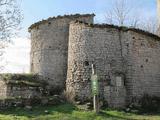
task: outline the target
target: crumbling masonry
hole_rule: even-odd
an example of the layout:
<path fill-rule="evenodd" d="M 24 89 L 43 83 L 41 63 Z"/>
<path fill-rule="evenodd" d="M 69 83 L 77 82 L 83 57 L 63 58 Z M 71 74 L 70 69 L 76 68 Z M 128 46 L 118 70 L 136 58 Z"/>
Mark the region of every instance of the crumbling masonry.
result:
<path fill-rule="evenodd" d="M 144 94 L 148 94 L 152 96 L 160 96 L 160 38 L 155 35 L 138 29 L 114 26 L 105 24 L 106 25 L 101 25 L 93 24 L 93 20 L 94 14 L 89 14 L 81 15 L 77 14 L 73 15 L 59 16 L 55 18 L 49 18 L 48 20 L 44 20 L 34 24 L 28 29 L 31 34 L 31 72 L 41 75 L 45 77 L 50 86 L 54 90 L 58 92 L 62 92 L 65 90 L 68 95 L 70 100 L 74 101 L 76 100 L 85 101 L 91 99 L 91 63 L 94 63 L 96 66 L 96 70 L 99 77 L 100 95 L 101 99 L 108 102 L 109 107 L 123 107 L 137 99 L 141 98 Z"/>

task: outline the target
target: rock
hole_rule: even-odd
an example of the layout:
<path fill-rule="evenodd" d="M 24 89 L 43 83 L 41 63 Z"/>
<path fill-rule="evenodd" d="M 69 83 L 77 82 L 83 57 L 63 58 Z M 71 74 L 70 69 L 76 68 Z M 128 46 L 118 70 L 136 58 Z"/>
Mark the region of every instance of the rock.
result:
<path fill-rule="evenodd" d="M 129 111 L 132 113 L 138 113 L 138 110 L 134 110 L 136 109 Z"/>
<path fill-rule="evenodd" d="M 60 102 L 61 103 L 65 103 L 65 101 L 61 99 Z"/>
<path fill-rule="evenodd" d="M 92 106 L 93 105 L 89 102 L 85 104 L 88 106 Z"/>
<path fill-rule="evenodd" d="M 54 95 L 54 97 L 59 97 L 59 95 Z"/>
<path fill-rule="evenodd" d="M 42 105 L 47 105 L 48 103 L 48 99 L 42 99 L 41 102 Z"/>
<path fill-rule="evenodd" d="M 32 106 L 25 106 L 25 109 L 28 110 L 32 110 Z"/>
<path fill-rule="evenodd" d="M 47 110 L 43 111 L 47 114 L 49 114 L 49 111 Z"/>
<path fill-rule="evenodd" d="M 88 111 L 90 107 L 85 104 L 81 105 L 77 105 L 77 107 L 78 109 Z"/>
<path fill-rule="evenodd" d="M 90 102 L 86 103 L 86 105 L 87 105 L 89 110 L 91 110 L 93 108 L 93 104 Z"/>
<path fill-rule="evenodd" d="M 79 105 L 82 103 L 80 101 L 76 101 L 76 104 Z"/>
<path fill-rule="evenodd" d="M 23 106 L 22 101 L 18 101 L 20 102 L 15 102 L 14 105 L 14 107 L 22 107 Z"/>
<path fill-rule="evenodd" d="M 128 108 L 127 107 L 126 112 L 129 112 L 130 110 L 130 108 Z"/>

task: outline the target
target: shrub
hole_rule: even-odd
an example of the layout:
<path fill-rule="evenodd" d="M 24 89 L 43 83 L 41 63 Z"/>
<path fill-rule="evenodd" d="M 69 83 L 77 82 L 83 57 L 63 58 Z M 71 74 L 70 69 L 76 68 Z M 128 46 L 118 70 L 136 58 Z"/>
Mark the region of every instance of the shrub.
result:
<path fill-rule="evenodd" d="M 160 110 L 160 97 L 152 96 L 147 95 L 149 94 L 144 94 L 142 98 L 139 100 L 140 108 L 142 112 L 156 112 Z"/>

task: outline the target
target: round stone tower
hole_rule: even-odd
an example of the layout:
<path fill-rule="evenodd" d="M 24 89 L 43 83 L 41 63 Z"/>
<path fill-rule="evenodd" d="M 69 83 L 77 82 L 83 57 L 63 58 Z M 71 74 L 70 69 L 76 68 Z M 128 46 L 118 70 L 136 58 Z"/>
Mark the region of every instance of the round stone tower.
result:
<path fill-rule="evenodd" d="M 58 92 L 63 91 L 65 87 L 65 83 L 67 71 L 67 67 L 68 49 L 69 28 L 69 23 L 74 20 L 78 20 L 83 21 L 89 23 L 93 23 L 93 20 L 94 14 L 86 14 L 82 15 L 76 14 L 74 15 L 69 15 L 61 16 L 50 18 L 46 20 L 43 20 L 34 24 L 29 27 L 29 31 L 31 34 L 31 71 L 32 73 L 36 73 L 45 77 L 52 89 Z"/>
<path fill-rule="evenodd" d="M 123 84 L 124 79 L 124 73 L 122 52 L 121 39 L 122 34 L 117 27 L 113 27 L 112 25 L 104 25 L 88 24 L 76 21 L 70 23 L 69 36 L 68 59 L 67 81 L 66 82 L 66 91 L 67 99 L 71 101 L 72 102 L 79 101 L 83 102 L 88 101 L 90 101 L 92 97 L 91 90 L 91 68 L 92 64 L 95 64 L 96 68 L 96 73 L 98 74 L 99 78 L 99 95 L 101 100 L 105 99 L 106 101 L 107 99 L 111 106 L 112 105 L 118 106 L 121 105 L 125 105 L 125 88 Z M 120 86 L 116 85 L 118 80 L 120 84 Z M 118 91 L 110 93 L 112 92 L 109 91 L 114 91 L 115 88 Z M 113 88 L 107 87 L 111 84 Z"/>

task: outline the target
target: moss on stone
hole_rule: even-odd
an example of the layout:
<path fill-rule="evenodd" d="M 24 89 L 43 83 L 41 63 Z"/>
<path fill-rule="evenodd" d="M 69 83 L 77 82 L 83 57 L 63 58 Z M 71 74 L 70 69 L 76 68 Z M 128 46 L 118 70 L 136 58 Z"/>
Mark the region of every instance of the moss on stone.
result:
<path fill-rule="evenodd" d="M 43 86 L 47 85 L 47 84 L 43 78 L 42 80 L 42 77 L 36 74 L 0 74 L 0 79 L 4 81 L 5 81 L 6 84 L 10 84 L 21 85 L 36 86 L 38 87 L 39 86 Z"/>

